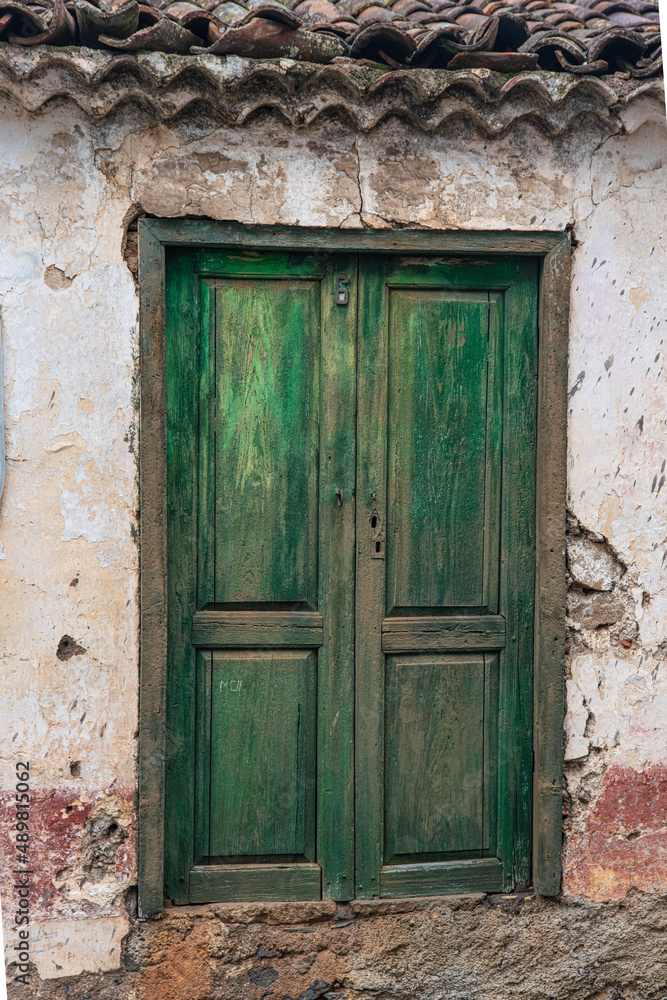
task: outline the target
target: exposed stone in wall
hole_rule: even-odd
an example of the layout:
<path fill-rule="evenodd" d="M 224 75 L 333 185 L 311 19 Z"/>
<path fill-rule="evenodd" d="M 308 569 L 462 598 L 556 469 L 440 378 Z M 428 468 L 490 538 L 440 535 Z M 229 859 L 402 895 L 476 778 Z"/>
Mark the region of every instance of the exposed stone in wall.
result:
<path fill-rule="evenodd" d="M 610 591 L 622 576 L 625 568 L 604 540 L 592 540 L 586 536 L 581 534 L 568 539 L 568 554 L 567 558 L 568 568 L 574 582 L 586 589 L 597 591 Z"/>
<path fill-rule="evenodd" d="M 637 585 L 626 573 L 625 565 L 604 536 L 584 527 L 569 510 L 567 516 L 567 564 L 569 580 L 567 607 L 570 631 L 568 651 L 598 648 L 606 641 L 629 649 L 632 644 L 631 636 L 636 636 L 635 605 L 631 590 Z M 618 626 L 613 632 L 599 631 L 605 626 Z"/>
<path fill-rule="evenodd" d="M 646 605 L 648 596 L 604 536 L 585 527 L 568 511 L 568 568 L 570 576 L 568 607 L 570 638 L 568 659 L 564 813 L 565 849 L 565 888 L 568 893 L 600 901 L 623 899 L 633 888 L 650 892 L 667 884 L 667 810 L 663 801 L 667 793 L 667 766 L 651 762 L 656 748 L 652 735 L 662 730 L 661 714 L 667 704 L 667 686 L 662 655 L 641 652 L 636 607 Z M 629 743 L 634 736 L 633 759 L 634 767 L 612 763 L 622 742 Z"/>
<path fill-rule="evenodd" d="M 119 854 L 126 844 L 130 835 L 133 819 L 132 804 L 116 795 L 107 795 L 94 804 L 85 822 L 77 857 L 73 864 L 65 866 L 56 872 L 53 879 L 54 885 L 58 892 L 67 899 L 86 900 L 93 903 L 114 903 L 119 895 L 123 896 L 126 886 L 123 880 L 116 877 L 119 865 Z"/>
<path fill-rule="evenodd" d="M 627 606 L 622 597 L 603 592 L 586 593 L 580 590 L 571 590 L 568 595 L 568 617 L 576 624 L 586 628 L 596 629 L 601 626 L 613 625 L 625 616 L 627 610 Z"/>
<path fill-rule="evenodd" d="M 161 920 L 135 922 L 124 944 L 122 970 L 36 983 L 32 995 L 37 1000 L 89 997 L 99 1000 L 332 1000 L 498 1000 L 663 1000 L 667 957 L 667 897 L 635 895 L 621 904 L 539 902 L 527 893 L 508 897 L 483 895 L 416 900 L 356 902 L 345 906 L 333 904 L 252 904 L 168 909 Z M 10 1000 L 21 1000 L 23 987 L 10 987 Z"/>

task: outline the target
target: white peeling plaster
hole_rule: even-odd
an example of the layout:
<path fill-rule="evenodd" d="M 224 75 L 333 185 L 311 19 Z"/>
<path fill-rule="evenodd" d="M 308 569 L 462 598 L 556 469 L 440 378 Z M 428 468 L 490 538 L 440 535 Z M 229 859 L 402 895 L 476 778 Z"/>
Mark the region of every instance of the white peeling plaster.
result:
<path fill-rule="evenodd" d="M 64 523 L 64 528 L 60 538 L 65 541 L 82 537 L 89 542 L 107 541 L 116 537 L 122 530 L 121 514 L 109 504 L 107 495 L 96 490 L 94 486 L 83 484 L 78 492 L 71 492 L 65 489 L 61 489 L 61 513 Z"/>
<path fill-rule="evenodd" d="M 83 972 L 106 972 L 120 968 L 122 940 L 129 931 L 129 919 L 125 916 L 114 917 L 91 917 L 84 919 L 65 919 L 57 921 L 43 921 L 33 925 L 34 943 L 31 954 L 40 979 L 57 979 L 78 975 Z"/>
<path fill-rule="evenodd" d="M 570 350 L 570 376 L 573 392 L 569 413 L 569 494 L 571 507 L 584 524 L 608 537 L 642 589 L 651 596 L 639 627 L 642 644 L 654 649 L 665 639 L 667 615 L 666 563 L 667 559 L 667 522 L 662 477 L 667 467 L 667 387 L 664 364 L 667 287 L 667 240 L 663 209 L 667 201 L 667 143 L 655 126 L 638 130 L 633 140 L 611 139 L 596 153 L 591 172 L 594 210 L 582 224 L 574 263 Z"/>
<path fill-rule="evenodd" d="M 33 787 L 59 787 L 67 780 L 72 753 L 82 762 L 82 778 L 91 790 L 134 783 L 137 674 L 137 552 L 133 535 L 137 502 L 135 455 L 130 450 L 136 418 L 133 380 L 137 347 L 137 304 L 133 281 L 121 257 L 121 220 L 94 164 L 94 149 L 88 132 L 65 112 L 37 119 L 3 117 L 0 150 L 0 291 L 8 477 L 0 511 L 0 591 L 0 690 L 4 705 L 12 705 L 0 720 L 0 757 L 10 766 L 19 755 L 29 755 L 33 765 Z M 55 655 L 60 638 L 67 633 L 89 652 L 62 663 Z M 53 289 L 44 280 L 51 264 L 64 272 L 63 288 Z"/>
<path fill-rule="evenodd" d="M 587 653 L 575 656 L 571 665 L 571 679 L 567 680 L 566 760 L 574 760 L 586 757 L 592 747 L 609 750 L 608 761 L 620 760 L 638 769 L 664 759 L 664 738 L 667 715 L 667 663 L 642 655 L 626 659 L 612 656 L 604 657 Z"/>

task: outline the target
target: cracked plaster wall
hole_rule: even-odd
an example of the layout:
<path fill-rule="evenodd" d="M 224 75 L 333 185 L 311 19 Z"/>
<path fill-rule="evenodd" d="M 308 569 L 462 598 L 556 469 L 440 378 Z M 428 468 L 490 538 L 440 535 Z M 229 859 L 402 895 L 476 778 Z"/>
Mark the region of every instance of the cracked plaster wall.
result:
<path fill-rule="evenodd" d="M 135 880 L 133 812 L 137 713 L 137 561 L 136 402 L 137 300 L 135 282 L 122 253 L 127 221 L 142 212 L 161 217 L 202 216 L 243 222 L 322 226 L 573 230 L 576 240 L 571 307 L 568 489 L 571 533 L 564 904 L 616 906 L 636 893 L 667 893 L 667 513 L 667 405 L 663 367 L 667 290 L 664 212 L 667 193 L 667 129 L 655 112 L 640 106 L 616 133 L 589 120 L 551 141 L 526 120 L 492 141 L 461 121 L 430 137 L 394 118 L 361 136 L 333 117 L 297 132 L 275 114 L 259 114 L 241 129 L 226 128 L 192 113 L 171 127 L 142 124 L 135 111 L 94 123 L 75 107 L 56 103 L 36 116 L 5 105 L 0 126 L 0 319 L 2 323 L 7 476 L 0 512 L 0 653 L 3 712 L 0 718 L 3 809 L 8 816 L 14 762 L 29 757 L 34 797 L 33 834 L 39 856 L 32 913 L 37 922 L 36 967 L 43 980 L 111 970 L 127 959 L 128 893 Z M 365 996 L 364 955 L 342 962 Z M 382 996 L 405 995 L 387 964 Z M 576 546 L 591 546 L 592 577 L 578 564 Z M 10 947 L 11 899 L 2 897 Z M 4 836 L 1 851 L 8 871 L 12 846 Z"/>

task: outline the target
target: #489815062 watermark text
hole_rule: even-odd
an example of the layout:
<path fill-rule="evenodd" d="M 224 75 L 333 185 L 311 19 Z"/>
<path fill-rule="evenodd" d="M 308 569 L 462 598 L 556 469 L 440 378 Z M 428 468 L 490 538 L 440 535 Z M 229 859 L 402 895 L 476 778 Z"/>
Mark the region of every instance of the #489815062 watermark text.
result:
<path fill-rule="evenodd" d="M 16 864 L 13 870 L 13 889 L 15 906 L 14 923 L 19 941 L 13 945 L 17 970 L 15 981 L 28 985 L 28 979 L 30 956 L 30 910 L 31 877 L 30 856 L 31 847 L 30 838 L 30 763 L 20 761 L 15 764 L 16 789 L 15 796 L 16 817 L 14 828 L 14 837 L 16 857 Z"/>

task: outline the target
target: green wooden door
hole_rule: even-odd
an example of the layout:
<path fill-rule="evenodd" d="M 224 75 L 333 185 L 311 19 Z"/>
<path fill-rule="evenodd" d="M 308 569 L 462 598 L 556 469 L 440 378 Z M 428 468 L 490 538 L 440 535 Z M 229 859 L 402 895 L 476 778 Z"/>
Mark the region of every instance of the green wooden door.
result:
<path fill-rule="evenodd" d="M 169 258 L 167 278 L 169 683 L 166 832 L 166 892 L 175 901 L 344 898 L 353 896 L 353 798 L 354 544 L 356 292 L 345 310 L 334 306 L 336 277 L 356 264 L 346 257 L 317 260 L 312 254 L 202 253 L 182 251 Z"/>
<path fill-rule="evenodd" d="M 537 271 L 533 261 L 473 261 L 291 253 L 178 251 L 168 258 L 167 292 L 169 666 L 166 840 L 166 892 L 175 901 L 348 898 L 511 888 L 529 881 Z"/>
<path fill-rule="evenodd" d="M 507 890 L 530 881 L 530 849 L 533 595 L 535 575 L 536 305 L 537 271 L 534 261 L 481 261 L 368 257 L 360 263 L 357 520 L 356 709 L 356 893 L 362 897 Z"/>

